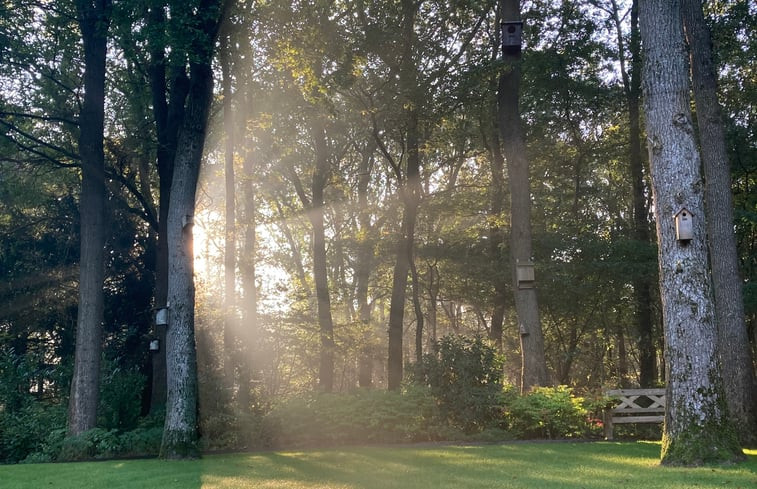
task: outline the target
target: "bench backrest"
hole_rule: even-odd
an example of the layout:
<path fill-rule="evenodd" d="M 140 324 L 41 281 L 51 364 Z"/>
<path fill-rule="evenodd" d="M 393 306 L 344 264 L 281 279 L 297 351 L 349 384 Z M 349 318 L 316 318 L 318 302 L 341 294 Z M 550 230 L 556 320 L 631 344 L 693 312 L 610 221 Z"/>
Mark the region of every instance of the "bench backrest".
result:
<path fill-rule="evenodd" d="M 612 413 L 650 413 L 665 412 L 665 397 L 666 389 L 662 388 L 650 388 L 646 389 L 625 389 L 609 390 L 606 394 L 610 397 L 617 398 L 620 403 L 612 409 Z"/>

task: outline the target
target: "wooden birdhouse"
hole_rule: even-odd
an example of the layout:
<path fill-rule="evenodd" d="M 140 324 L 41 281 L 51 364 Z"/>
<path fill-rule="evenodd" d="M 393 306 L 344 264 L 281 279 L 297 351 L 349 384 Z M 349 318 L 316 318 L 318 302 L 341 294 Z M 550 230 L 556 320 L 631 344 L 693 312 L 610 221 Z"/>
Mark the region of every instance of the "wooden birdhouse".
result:
<path fill-rule="evenodd" d="M 676 234 L 676 239 L 681 242 L 685 243 L 693 239 L 694 235 L 693 226 L 693 215 L 687 208 L 682 208 L 679 212 L 674 215 Z"/>
<path fill-rule="evenodd" d="M 516 277 L 518 289 L 531 289 L 535 287 L 535 277 L 534 264 L 530 261 L 525 262 L 516 262 Z"/>
<path fill-rule="evenodd" d="M 501 23 L 502 44 L 504 53 L 507 54 L 517 54 L 521 52 L 523 21 L 507 21 Z"/>

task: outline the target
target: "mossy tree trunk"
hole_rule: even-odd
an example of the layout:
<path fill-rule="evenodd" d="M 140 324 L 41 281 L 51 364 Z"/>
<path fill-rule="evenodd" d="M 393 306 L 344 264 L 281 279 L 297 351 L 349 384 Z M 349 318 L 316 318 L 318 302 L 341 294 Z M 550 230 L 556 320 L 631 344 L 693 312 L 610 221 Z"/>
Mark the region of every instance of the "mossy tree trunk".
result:
<path fill-rule="evenodd" d="M 674 465 L 696 465 L 709 462 L 732 461 L 742 456 L 735 432 L 731 425 L 726 408 L 717 356 L 717 334 L 707 255 L 703 188 L 699 155 L 694 138 L 689 101 L 689 88 L 679 0 L 643 0 L 640 4 L 640 22 L 644 51 L 643 90 L 647 121 L 648 143 L 659 248 L 659 268 L 665 338 L 668 388 L 667 409 L 663 433 L 662 463 Z M 674 216 L 683 209 L 693 216 L 692 239 L 685 241 L 677 240 Z"/>
<path fill-rule="evenodd" d="M 699 137 L 706 184 L 705 193 L 707 212 L 707 226 L 718 330 L 718 343 L 721 366 L 725 383 L 725 392 L 731 417 L 740 426 L 739 435 L 745 445 L 757 444 L 757 407 L 755 403 L 755 388 L 752 358 L 745 320 L 742 286 L 734 227 L 733 203 L 730 168 L 725 141 L 725 131 L 719 103 L 717 99 L 717 81 L 712 53 L 710 32 L 703 15 L 701 1 L 682 0 L 684 25 L 691 55 L 691 67 Z"/>

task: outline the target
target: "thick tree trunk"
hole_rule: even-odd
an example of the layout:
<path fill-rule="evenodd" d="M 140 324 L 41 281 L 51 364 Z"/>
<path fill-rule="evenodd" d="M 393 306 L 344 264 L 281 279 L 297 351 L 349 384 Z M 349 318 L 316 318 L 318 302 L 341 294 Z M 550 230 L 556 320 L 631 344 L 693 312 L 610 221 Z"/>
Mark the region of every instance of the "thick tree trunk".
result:
<path fill-rule="evenodd" d="M 177 144 L 167 223 L 168 227 L 169 280 L 168 287 L 169 322 L 166 339 L 167 387 L 167 405 L 161 452 L 161 456 L 167 458 L 185 458 L 199 455 L 197 444 L 197 373 L 194 325 L 193 241 L 192 232 L 197 184 L 202 158 L 213 89 L 212 55 L 222 9 L 221 2 L 209 0 L 200 4 L 197 16 L 192 19 L 195 26 L 190 65 L 190 83 L 183 121 Z"/>
<path fill-rule="evenodd" d="M 102 350 L 102 324 L 104 317 L 104 293 L 105 197 L 104 157 L 103 141 L 104 127 L 105 75 L 107 36 L 111 6 L 109 0 L 92 1 L 78 0 L 76 4 L 83 41 L 85 62 L 84 81 L 84 100 L 81 108 L 79 147 L 82 171 L 82 182 L 80 202 L 81 244 L 79 293 L 74 370 L 71 387 L 68 414 L 68 433 L 74 435 L 95 427 L 99 397 L 100 362 Z"/>
<path fill-rule="evenodd" d="M 174 160 L 179 129 L 184 116 L 184 105 L 188 87 L 188 81 L 183 71 L 173 72 L 170 91 L 167 82 L 167 65 L 164 51 L 166 46 L 157 41 L 157 36 L 152 36 L 149 43 L 150 57 L 150 81 L 157 140 L 157 164 L 159 180 L 159 212 L 157 254 L 155 268 L 154 304 L 157 309 L 167 307 L 168 281 L 168 263 L 167 226 L 171 184 L 173 177 Z M 155 325 L 155 333 L 159 341 L 160 349 L 152 355 L 152 381 L 150 403 L 150 412 L 154 414 L 165 409 L 167 388 L 166 379 L 166 325 Z M 148 14 L 148 23 L 155 32 L 165 31 L 165 18 L 162 6 L 152 5 Z"/>
<path fill-rule="evenodd" d="M 728 417 L 717 357 L 717 335 L 707 255 L 703 190 L 699 156 L 694 139 L 689 104 L 689 89 L 679 0 L 643 0 L 640 4 L 640 20 L 645 58 L 643 77 L 644 97 L 659 248 L 659 267 L 668 375 L 667 409 L 663 433 L 662 463 L 692 465 L 715 461 L 732 461 L 742 456 L 737 437 Z M 692 239 L 684 241 L 677 240 L 675 218 L 684 208 L 693 221 Z"/>
<path fill-rule="evenodd" d="M 710 32 L 703 15 L 701 1 L 682 0 L 683 19 L 691 55 L 691 69 L 702 160 L 705 176 L 706 221 L 718 328 L 718 348 L 730 415 L 735 424 L 741 427 L 738 432 L 742 442 L 749 447 L 757 442 L 757 410 L 753 366 L 745 319 L 741 280 L 734 227 L 733 204 L 730 169 L 725 142 L 725 133 L 721 110 L 717 97 L 717 81 L 713 61 Z"/>
<path fill-rule="evenodd" d="M 539 315 L 536 288 L 519 288 L 516 269 L 518 265 L 532 262 L 531 207 L 529 172 L 525 141 L 519 110 L 520 64 L 520 51 L 512 53 L 506 51 L 503 58 L 505 65 L 500 77 L 498 97 L 499 105 L 499 124 L 508 171 L 511 202 L 511 261 L 514 296 L 520 334 L 522 360 L 521 381 L 521 389 L 523 393 L 535 386 L 546 385 L 548 381 L 543 336 Z M 519 0 L 500 0 L 503 22 L 520 20 Z"/>
<path fill-rule="evenodd" d="M 194 322 L 193 237 L 192 232 L 196 190 L 204 143 L 206 124 L 212 86 L 210 66 L 197 68 L 193 74 L 186 117 L 177 148 L 168 219 L 169 271 L 168 298 L 170 312 L 166 343 L 167 355 L 167 408 L 161 452 L 161 456 L 168 458 L 194 457 L 199 454 L 197 447 L 197 373 Z"/>

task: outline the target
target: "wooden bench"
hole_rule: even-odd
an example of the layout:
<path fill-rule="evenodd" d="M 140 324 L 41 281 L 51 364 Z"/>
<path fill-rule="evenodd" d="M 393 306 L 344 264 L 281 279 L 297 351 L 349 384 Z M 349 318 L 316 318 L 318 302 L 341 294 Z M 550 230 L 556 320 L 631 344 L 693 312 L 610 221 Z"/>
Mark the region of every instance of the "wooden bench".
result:
<path fill-rule="evenodd" d="M 614 407 L 605 411 L 604 416 L 604 430 L 606 439 L 612 440 L 614 424 L 647 423 L 660 423 L 664 421 L 665 409 L 665 396 L 666 390 L 662 388 L 649 388 L 647 389 L 623 389 L 606 391 L 606 395 L 619 401 Z"/>

